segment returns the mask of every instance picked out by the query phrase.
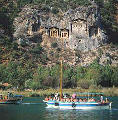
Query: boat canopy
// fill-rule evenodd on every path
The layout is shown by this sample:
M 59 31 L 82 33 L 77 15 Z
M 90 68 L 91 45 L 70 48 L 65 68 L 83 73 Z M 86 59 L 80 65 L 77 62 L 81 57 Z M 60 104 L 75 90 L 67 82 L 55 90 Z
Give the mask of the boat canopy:
M 89 95 L 87 94 L 92 95 L 103 95 L 105 93 L 97 93 L 85 92 L 84 93 L 82 92 L 83 93 L 77 92 L 75 93 L 78 95 Z
M 14 95 L 14 97 L 23 97 L 23 95 Z

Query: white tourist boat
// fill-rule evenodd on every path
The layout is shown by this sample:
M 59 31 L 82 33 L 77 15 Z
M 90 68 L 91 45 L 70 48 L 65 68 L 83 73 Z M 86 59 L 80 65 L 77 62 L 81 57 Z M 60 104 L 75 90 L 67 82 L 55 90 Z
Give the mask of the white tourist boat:
M 47 106 L 47 108 L 53 108 L 68 109 L 107 109 L 111 108 L 111 102 L 107 103 L 95 102 L 66 102 L 58 101 L 50 100 L 46 102 Z
M 57 99 L 59 100 L 54 100 L 55 98 L 46 99 L 43 101 L 47 104 L 47 108 L 53 108 L 68 109 L 107 109 L 111 108 L 111 106 L 112 102 L 109 102 L 107 98 L 106 98 L 104 101 L 103 96 L 101 100 L 96 100 L 92 97 L 89 97 L 94 95 L 97 96 L 95 95 L 100 95 L 103 93 L 79 93 L 79 96 L 82 95 L 88 95 L 87 100 L 85 97 L 76 97 L 76 99 L 73 99 L 69 97 L 70 98 L 64 98 L 60 100 L 60 98 Z

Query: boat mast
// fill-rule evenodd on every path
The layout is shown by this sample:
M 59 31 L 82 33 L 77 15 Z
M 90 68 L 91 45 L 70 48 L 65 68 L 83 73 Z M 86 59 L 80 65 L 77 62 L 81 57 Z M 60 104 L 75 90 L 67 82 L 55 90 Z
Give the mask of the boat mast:
M 63 74 L 62 76 L 63 72 L 62 70 L 63 64 L 62 63 L 62 59 L 61 57 L 60 64 L 60 100 L 62 97 L 62 84 Z
M 61 44 L 62 42 L 61 47 L 62 49 L 61 50 L 60 63 L 60 101 L 62 97 L 62 86 L 63 74 L 63 50 L 64 46 L 63 41 L 64 43 L 63 38 L 61 38 Z M 62 24 L 62 26 L 63 26 L 63 25 Z
M 60 100 L 63 96 L 62 95 L 62 87 L 63 73 L 63 59 L 64 45 L 64 39 L 61 35 L 61 50 L 60 63 Z M 64 29 L 64 22 L 62 22 L 62 29 Z

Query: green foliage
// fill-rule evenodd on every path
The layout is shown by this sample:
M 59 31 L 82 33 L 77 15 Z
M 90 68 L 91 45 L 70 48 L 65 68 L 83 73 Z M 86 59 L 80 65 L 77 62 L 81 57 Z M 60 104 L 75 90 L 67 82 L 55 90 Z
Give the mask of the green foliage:
M 112 67 L 108 65 L 104 66 L 100 65 L 96 62 L 93 63 L 89 66 L 85 68 L 77 68 L 77 83 L 78 87 L 87 88 L 88 88 L 92 85 L 106 87 L 117 86 L 118 81 L 117 77 L 118 79 L 117 71 L 118 67 L 116 67 L 112 68 Z
M 52 68 L 47 67 L 47 68 L 40 65 L 39 64 L 38 71 L 38 79 L 42 85 L 42 87 L 45 87 L 43 88 L 48 87 L 54 87 L 54 88 L 58 87 L 57 84 L 58 84 L 59 74 L 58 65 L 56 66 L 50 67 Z
M 12 62 L 7 65 L 8 66 L 0 64 L 0 82 L 7 82 L 11 84 L 14 87 L 21 90 L 26 88 L 29 89 L 37 90 L 38 89 L 53 88 L 57 88 L 59 87 L 60 75 L 60 65 L 56 65 L 51 67 L 46 67 L 42 65 L 38 65 L 38 69 L 34 68 L 33 64 L 28 62 L 24 65 L 13 62 Z M 77 68 L 68 65 L 64 65 L 63 68 L 63 88 L 71 88 L 80 87 L 86 89 L 90 88 L 91 86 L 98 87 L 96 86 L 106 87 L 110 87 L 114 86 L 118 87 L 118 67 L 112 67 L 108 65 L 104 66 L 102 66 L 97 63 L 94 63 L 87 67 L 75 67 Z
M 99 66 L 96 62 L 87 67 L 83 68 L 79 68 L 78 71 L 78 76 L 80 75 L 80 77 L 78 77 L 78 81 L 77 83 L 79 87 L 86 88 L 88 88 L 92 85 L 97 85 L 99 80 Z
M 58 44 L 55 42 L 50 45 L 54 48 L 58 47 Z
M 76 87 L 76 74 L 73 68 L 74 67 L 72 67 L 68 65 L 64 65 L 63 72 L 63 87 L 66 88 L 71 88 L 69 87 L 73 88 Z
M 88 1 L 90 0 L 73 0 L 72 3 L 78 5 L 76 6 L 80 5 L 84 5 L 87 6 L 92 4 Z
M 20 44 L 23 48 L 24 47 L 28 46 L 27 42 L 24 40 L 22 40 Z
M 7 76 L 6 71 L 6 67 L 2 64 L 0 64 L 0 82 L 7 82 L 6 78 Z
M 39 33 L 39 35 L 34 35 L 32 38 L 31 37 L 29 41 L 33 41 L 35 43 L 41 43 L 42 41 L 42 37 Z
M 28 4 L 34 3 L 32 2 L 35 0 L 17 0 L 17 4 L 16 2 L 18 8 L 20 9 L 21 8 Z
M 117 2 L 114 0 L 109 0 L 105 2 L 103 1 L 105 0 L 95 0 L 95 1 L 99 6 L 100 12 L 104 27 L 105 27 L 107 31 L 108 29 L 112 31 L 118 31 L 118 25 L 115 18 L 115 15 L 117 11 L 116 4 Z
M 101 49 L 98 49 L 98 53 L 100 57 L 102 56 L 103 52 Z
M 33 90 L 36 90 L 41 88 L 40 82 L 34 81 L 33 80 L 31 87 Z
M 11 0 L 8 1 L 3 1 L 5 2 L 1 3 L 2 8 L 1 6 L 0 11 L 0 27 L 1 25 L 3 29 L 4 28 L 6 34 L 10 36 L 11 37 L 12 37 L 13 31 L 13 24 L 12 26 L 14 18 L 16 17 L 19 10 L 17 7 L 17 3 L 16 3 Z
M 1 76 L 0 81 L 5 82 L 7 82 L 11 84 L 12 86 L 21 90 L 22 89 L 24 89 L 25 81 L 28 79 L 32 78 L 32 72 L 31 74 L 30 69 L 28 72 L 27 67 L 23 67 L 22 65 L 12 62 L 7 65 L 8 66 L 1 65 L 0 68 L 1 72 L 0 70 L 1 74 L 0 72 Z
M 34 54 L 41 54 L 43 50 L 43 49 L 40 45 L 39 43 L 38 45 L 31 50 L 31 53 Z
M 43 6 L 42 9 L 42 11 L 44 11 L 48 13 L 49 11 L 50 13 L 50 8 L 47 6 Z
M 54 14 L 58 14 L 59 10 L 59 9 L 55 7 L 53 8 L 52 9 L 52 13 Z
M 12 47 L 14 50 L 18 50 L 18 45 L 19 47 L 18 43 L 14 42 L 13 41 Z
M 0 36 L 0 45 L 4 46 L 8 46 L 11 45 L 11 41 L 12 42 L 9 36 L 5 35 L 4 36 Z
M 114 67 L 112 68 L 112 72 L 111 79 L 112 85 L 117 87 L 118 85 L 118 67 Z

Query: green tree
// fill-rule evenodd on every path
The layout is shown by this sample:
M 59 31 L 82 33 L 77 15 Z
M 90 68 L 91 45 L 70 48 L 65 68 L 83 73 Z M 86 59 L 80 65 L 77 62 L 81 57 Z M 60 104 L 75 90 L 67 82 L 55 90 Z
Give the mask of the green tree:
M 112 85 L 118 87 L 118 67 L 112 67 L 113 72 L 112 75 L 111 79 Z
M 5 82 L 8 82 L 9 83 L 13 86 L 19 89 L 20 90 L 24 89 L 25 87 L 25 82 L 27 79 L 31 79 L 32 76 L 30 71 L 26 70 L 28 69 L 24 67 L 23 66 L 18 64 L 19 63 L 10 62 L 6 68 L 4 74 L 6 75 Z
M 6 67 L 4 64 L 0 64 L 0 82 L 4 82 L 2 83 L 7 82 L 9 82 L 7 80 Z
M 112 77 L 111 79 L 113 72 L 111 68 L 109 65 L 107 65 L 102 67 L 101 66 L 100 73 L 100 77 L 99 84 L 104 87 L 111 87 L 112 85 L 111 81 Z
M 71 88 L 76 87 L 76 83 L 77 81 L 76 76 L 76 72 L 75 72 L 73 67 L 66 64 L 64 64 L 63 69 L 63 87 L 67 88 Z

